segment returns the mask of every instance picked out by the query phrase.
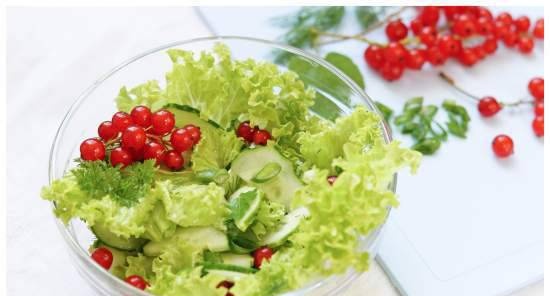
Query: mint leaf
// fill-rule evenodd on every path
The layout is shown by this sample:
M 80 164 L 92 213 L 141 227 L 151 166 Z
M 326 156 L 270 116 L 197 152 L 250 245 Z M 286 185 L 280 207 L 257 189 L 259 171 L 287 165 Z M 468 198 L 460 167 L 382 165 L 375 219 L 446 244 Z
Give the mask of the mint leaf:
M 367 29 L 377 22 L 378 22 L 380 14 L 383 14 L 387 7 L 381 6 L 359 6 L 355 8 L 355 12 L 356 18 L 359 23 L 363 29 Z
M 375 104 L 378 109 L 382 114 L 385 120 L 389 123 L 394 111 L 389 107 L 378 101 L 375 101 Z
M 417 151 L 425 155 L 431 155 L 433 154 L 440 148 L 441 142 L 440 140 L 433 138 L 427 138 L 420 141 L 418 142 L 411 147 L 412 149 Z
M 330 52 L 325 56 L 325 60 L 327 61 L 343 72 L 357 84 L 360 88 L 364 89 L 365 85 L 363 77 L 358 67 L 352 60 L 352 59 L 347 56 L 340 53 L 334 52 Z

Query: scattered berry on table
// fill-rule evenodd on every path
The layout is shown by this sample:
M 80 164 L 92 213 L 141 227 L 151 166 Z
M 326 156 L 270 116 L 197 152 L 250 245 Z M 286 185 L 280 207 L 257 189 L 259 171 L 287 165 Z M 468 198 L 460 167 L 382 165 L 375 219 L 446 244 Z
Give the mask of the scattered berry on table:
M 512 138 L 506 135 L 497 135 L 494 139 L 492 143 L 492 148 L 495 155 L 500 158 L 504 158 L 508 157 L 513 154 L 514 150 L 514 144 Z

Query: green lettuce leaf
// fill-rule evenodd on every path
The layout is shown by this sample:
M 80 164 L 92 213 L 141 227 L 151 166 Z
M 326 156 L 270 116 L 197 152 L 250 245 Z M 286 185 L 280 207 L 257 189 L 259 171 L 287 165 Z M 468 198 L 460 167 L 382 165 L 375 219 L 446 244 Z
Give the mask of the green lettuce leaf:
M 159 256 L 154 259 L 152 265 L 152 270 L 156 273 L 163 270 L 164 267 L 168 266 L 172 272 L 176 273 L 182 270 L 191 269 L 199 265 L 199 264 L 203 259 L 203 249 L 194 245 L 188 243 L 185 241 L 181 240 L 173 243 L 170 248 L 168 248 Z
M 128 91 L 126 87 L 121 88 L 118 95 L 115 100 L 117 105 L 118 109 L 125 112 L 130 112 L 134 106 L 142 105 L 150 107 L 152 110 L 156 110 L 160 109 L 164 106 L 166 102 L 163 96 L 162 98 L 163 94 L 157 80 L 152 80 L 144 83 L 135 87 Z
M 193 171 L 197 172 L 210 169 L 224 169 L 239 153 L 244 142 L 236 136 L 235 132 L 231 131 L 230 132 L 220 131 L 216 129 L 205 129 L 201 135 L 201 139 L 195 147 L 191 157 Z
M 251 231 L 260 239 L 264 236 L 269 232 L 274 231 L 280 224 L 285 214 L 285 206 L 282 204 L 274 201 L 270 201 L 266 199 L 263 199 L 254 221 L 250 227 Z
M 202 267 L 197 267 L 193 269 L 187 269 L 177 272 L 173 272 L 171 266 L 164 265 L 155 271 L 156 276 L 155 280 L 149 288 L 147 288 L 147 291 L 156 295 L 171 296 L 179 296 L 183 295 L 190 296 L 224 296 L 228 290 L 224 288 L 215 288 L 224 278 L 220 276 L 209 274 L 201 277 L 202 273 Z
M 128 256 L 126 260 L 127 260 L 128 266 L 125 272 L 125 278 L 134 275 L 138 275 L 144 278 L 147 282 L 151 282 L 154 277 L 152 266 L 153 262 L 153 258 L 145 256 L 141 254 L 136 255 L 138 256 Z
M 160 194 L 157 196 L 159 200 L 154 207 L 151 213 L 149 218 L 144 225 L 145 229 L 143 236 L 148 239 L 154 241 L 160 241 L 173 235 L 176 229 L 177 225 L 172 221 L 168 219 L 164 204 L 160 201 L 162 197 L 163 191 L 162 187 L 158 187 L 150 194 Z

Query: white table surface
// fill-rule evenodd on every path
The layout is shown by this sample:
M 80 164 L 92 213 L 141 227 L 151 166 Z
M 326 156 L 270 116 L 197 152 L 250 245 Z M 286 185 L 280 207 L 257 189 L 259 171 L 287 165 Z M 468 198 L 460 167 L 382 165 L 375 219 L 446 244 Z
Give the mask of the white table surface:
M 8 254 L 8 295 L 95 295 L 75 271 L 56 228 L 48 204 L 39 198 L 40 187 L 47 183 L 47 163 L 50 146 L 57 127 L 68 107 L 78 95 L 98 77 L 122 61 L 155 46 L 178 40 L 211 34 L 192 8 L 33 8 L 9 8 L 7 16 L 7 83 L 8 173 L 7 230 Z M 378 266 L 374 265 L 371 271 L 360 279 L 346 294 L 351 295 L 397 295 L 387 278 Z M 539 283 L 515 293 L 514 296 L 537 296 L 543 294 L 543 284 Z

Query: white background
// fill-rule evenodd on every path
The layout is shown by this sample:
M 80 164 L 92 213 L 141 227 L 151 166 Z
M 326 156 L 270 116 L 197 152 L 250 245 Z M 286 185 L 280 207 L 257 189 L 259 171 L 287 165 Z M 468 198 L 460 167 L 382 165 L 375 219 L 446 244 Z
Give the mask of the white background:
M 60 236 L 57 232 L 48 204 L 39 198 L 40 187 L 47 183 L 47 160 L 50 146 L 57 127 L 63 115 L 76 96 L 98 77 L 120 62 L 150 48 L 173 41 L 210 34 L 191 8 L 135 9 L 128 8 L 90 9 L 66 9 L 54 8 L 32 9 L 10 8 L 8 12 L 8 58 L 7 62 L 8 110 L 8 205 L 8 295 L 94 295 L 72 267 Z M 392 295 L 391 288 L 376 266 L 370 279 L 365 279 L 349 293 L 363 296 L 368 291 L 370 295 Z M 542 295 L 542 283 L 517 295 Z M 498 94 L 506 94 L 507 90 L 503 88 Z M 517 81 L 517 85 L 524 86 L 524 81 Z M 529 77 L 520 77 L 525 80 Z

